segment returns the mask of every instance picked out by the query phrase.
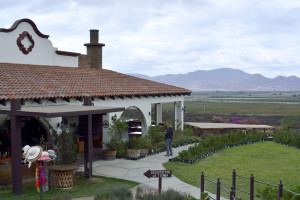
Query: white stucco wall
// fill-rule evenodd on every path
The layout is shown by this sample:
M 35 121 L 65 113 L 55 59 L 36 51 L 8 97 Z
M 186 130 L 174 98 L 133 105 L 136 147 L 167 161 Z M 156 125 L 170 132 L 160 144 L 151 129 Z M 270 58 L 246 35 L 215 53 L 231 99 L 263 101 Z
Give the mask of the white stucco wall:
M 10 32 L 0 32 L 0 62 L 7 63 L 29 64 L 38 65 L 48 65 L 52 66 L 55 65 L 69 67 L 78 67 L 78 57 L 65 56 L 61 55 L 57 55 L 56 52 L 57 48 L 54 48 L 50 40 L 48 39 L 42 38 L 36 34 L 34 30 L 30 24 L 26 22 L 22 22 L 14 31 Z M 31 52 L 26 55 L 21 52 L 17 44 L 17 39 L 25 30 L 31 35 L 33 40 L 35 44 Z M 29 41 L 26 36 L 22 42 L 23 45 L 28 47 Z
M 103 100 L 96 98 L 93 102 L 95 106 L 123 107 L 126 109 L 133 106 L 139 109 L 143 113 L 145 122 L 143 125 L 143 134 L 146 134 L 148 128 L 151 124 L 151 117 L 148 112 L 151 112 L 151 104 L 163 103 L 174 102 L 174 106 L 175 116 L 174 120 L 176 120 L 175 129 L 178 123 L 182 126 L 179 128 L 183 128 L 183 113 L 182 109 L 184 105 L 184 96 L 170 96 L 172 97 L 166 96 L 168 97 L 145 97 L 137 98 L 135 97 L 131 99 L 129 98 L 122 99 L 116 98 L 115 100 L 108 98 Z M 26 101 L 24 106 L 30 106 L 53 105 L 71 104 L 74 105 L 81 105 L 84 103 L 72 98 L 69 104 L 61 99 L 57 99 L 56 103 L 51 102 L 47 100 L 42 100 L 42 104 L 39 104 L 33 101 Z M 50 127 L 50 133 L 54 131 L 60 134 L 62 130 L 57 124 L 62 122 L 62 117 L 57 117 L 55 118 L 43 118 L 39 119 L 48 127 Z M 110 124 L 113 123 L 112 116 L 116 115 L 118 119 L 121 116 L 123 112 L 114 112 L 112 113 L 108 113 L 105 115 L 103 115 L 103 121 L 107 120 Z M 105 148 L 105 143 L 109 142 L 110 138 L 109 139 L 108 128 L 103 128 L 103 142 Z M 77 118 L 73 117 L 69 117 L 69 124 L 73 122 L 78 124 Z M 3 115 L 0 115 L 0 124 L 7 116 Z M 5 107 L 9 108 L 10 106 L 9 101 Z M 0 106 L 0 108 L 4 108 L 4 106 Z

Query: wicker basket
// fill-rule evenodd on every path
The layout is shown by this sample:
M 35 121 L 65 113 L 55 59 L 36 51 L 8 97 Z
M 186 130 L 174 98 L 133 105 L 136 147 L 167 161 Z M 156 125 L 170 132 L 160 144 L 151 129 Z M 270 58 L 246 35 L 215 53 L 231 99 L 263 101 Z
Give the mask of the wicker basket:
M 56 180 L 56 187 L 61 188 L 66 188 L 64 189 L 72 188 L 73 186 L 73 176 L 74 170 L 71 170 L 67 171 L 54 171 L 55 176 Z

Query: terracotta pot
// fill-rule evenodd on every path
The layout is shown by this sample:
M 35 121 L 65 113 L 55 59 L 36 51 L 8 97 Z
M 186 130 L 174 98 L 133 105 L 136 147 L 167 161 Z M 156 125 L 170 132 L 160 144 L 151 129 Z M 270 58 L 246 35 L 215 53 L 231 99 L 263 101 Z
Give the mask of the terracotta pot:
M 139 158 L 140 156 L 140 149 L 127 149 L 127 157 L 132 158 Z
M 117 151 L 108 150 L 104 150 L 103 152 L 104 156 L 104 159 L 107 160 L 113 160 L 117 157 L 116 156 Z

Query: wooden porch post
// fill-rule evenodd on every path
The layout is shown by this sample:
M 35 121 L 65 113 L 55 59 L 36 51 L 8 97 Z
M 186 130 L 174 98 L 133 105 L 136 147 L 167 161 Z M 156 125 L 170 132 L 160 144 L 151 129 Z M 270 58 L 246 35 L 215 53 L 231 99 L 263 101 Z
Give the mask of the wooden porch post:
M 93 160 L 92 155 L 93 151 L 92 134 L 92 116 L 91 114 L 89 115 L 83 116 L 84 118 L 85 127 L 88 129 L 85 131 L 84 140 L 84 165 L 85 177 L 88 178 L 92 178 L 92 162 Z M 92 103 L 91 97 L 85 97 L 84 100 L 84 106 L 90 106 L 94 105 Z
M 14 111 L 19 110 L 21 110 L 21 102 L 20 98 L 15 100 L 11 100 L 11 143 L 12 163 L 12 192 L 17 195 L 22 195 L 22 155 L 21 136 L 21 116 L 17 116 Z

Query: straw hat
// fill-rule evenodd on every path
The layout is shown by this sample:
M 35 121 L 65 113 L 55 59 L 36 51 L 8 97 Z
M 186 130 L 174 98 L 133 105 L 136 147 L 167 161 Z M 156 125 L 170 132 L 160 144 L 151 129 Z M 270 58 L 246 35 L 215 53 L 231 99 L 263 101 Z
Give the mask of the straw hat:
M 23 147 L 23 151 L 24 151 L 23 155 L 26 156 L 28 151 L 30 147 L 31 146 L 27 145 Z
M 39 159 L 37 160 L 42 161 L 48 162 L 52 160 L 49 156 L 49 153 L 44 151 L 43 151 Z
M 31 163 L 36 161 L 41 156 L 42 152 L 42 148 L 39 146 L 32 146 L 34 147 L 30 147 L 27 152 L 26 156 L 26 160 L 29 162 L 31 162 Z

